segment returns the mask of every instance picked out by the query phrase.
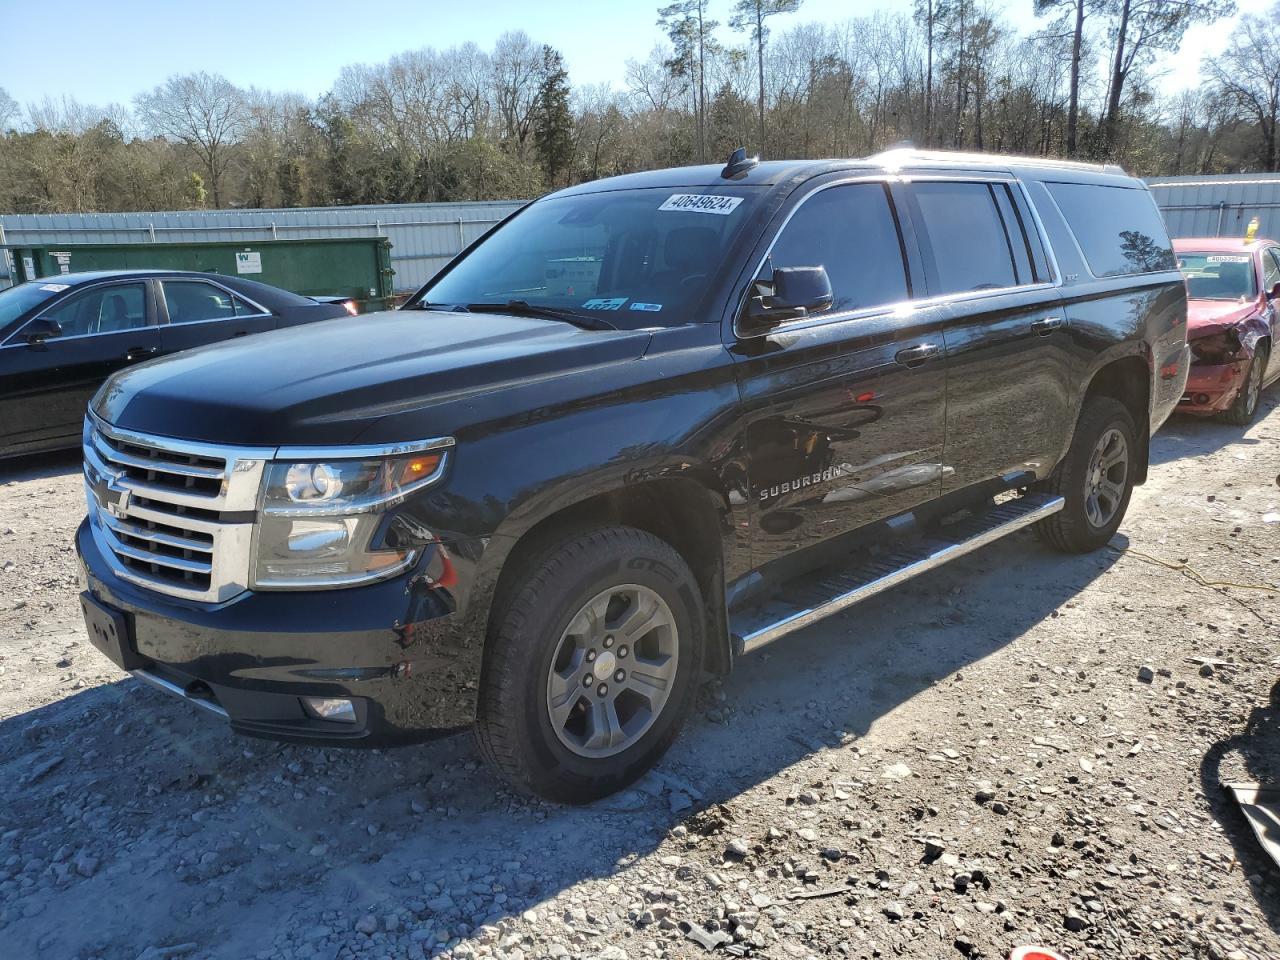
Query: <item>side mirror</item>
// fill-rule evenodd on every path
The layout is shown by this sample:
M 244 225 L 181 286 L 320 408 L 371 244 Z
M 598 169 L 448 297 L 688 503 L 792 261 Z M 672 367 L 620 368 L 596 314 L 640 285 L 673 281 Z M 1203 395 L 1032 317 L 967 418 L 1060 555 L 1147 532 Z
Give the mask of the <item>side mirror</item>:
M 25 340 L 30 345 L 39 345 L 50 339 L 62 336 L 63 332 L 61 325 L 58 321 L 47 318 L 36 318 L 27 325 L 25 332 Z
M 1274 300 L 1280 297 L 1280 282 L 1276 282 L 1267 293 L 1267 299 Z
M 829 277 L 824 266 L 775 267 L 770 281 L 755 281 L 755 294 L 748 302 L 739 331 L 743 336 L 758 336 L 788 320 L 799 319 L 830 308 L 834 299 Z

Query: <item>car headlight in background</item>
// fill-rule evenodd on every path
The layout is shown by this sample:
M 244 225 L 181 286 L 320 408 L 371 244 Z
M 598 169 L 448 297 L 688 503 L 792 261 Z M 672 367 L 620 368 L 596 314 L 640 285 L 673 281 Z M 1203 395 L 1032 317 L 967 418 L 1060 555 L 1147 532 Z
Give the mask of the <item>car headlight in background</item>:
M 399 448 L 386 455 L 335 456 L 339 451 L 298 451 L 291 458 L 286 451 L 267 467 L 261 513 L 256 533 L 253 587 L 268 589 L 309 589 L 355 585 L 374 581 L 400 572 L 416 560 L 416 543 L 406 542 L 388 522 L 388 510 L 441 477 L 452 439 L 442 439 Z M 323 459 L 310 457 L 316 453 L 327 453 Z

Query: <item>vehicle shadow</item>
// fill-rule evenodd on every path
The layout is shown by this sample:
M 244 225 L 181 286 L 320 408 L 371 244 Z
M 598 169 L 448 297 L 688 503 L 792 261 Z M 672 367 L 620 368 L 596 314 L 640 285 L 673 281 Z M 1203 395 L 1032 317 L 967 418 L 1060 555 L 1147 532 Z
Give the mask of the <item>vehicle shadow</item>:
M 18 956 L 134 957 L 146 945 L 198 942 L 201 956 L 241 958 L 312 936 L 317 950 L 362 940 L 352 925 L 368 913 L 422 931 L 425 952 L 521 912 L 586 879 L 624 876 L 657 847 L 676 825 L 731 813 L 743 794 L 826 748 L 846 748 L 894 710 L 933 685 L 965 683 L 964 668 L 1021 639 L 1032 653 L 1041 639 L 1035 628 L 1119 559 L 1116 551 L 1072 557 L 1050 552 L 1023 532 L 742 659 L 731 678 L 708 689 L 688 727 L 654 774 L 618 797 L 577 809 L 516 797 L 487 773 L 464 736 L 391 751 L 349 751 L 287 746 L 235 737 L 221 722 L 126 678 L 0 722 L 0 864 L 22 885 L 17 899 L 0 907 L 0 936 Z M 900 759 L 867 755 L 870 783 L 878 783 L 880 767 Z M 989 709 L 985 691 L 974 687 L 972 716 Z M 93 870 L 79 871 L 81 855 L 94 858 Z M 731 822 L 711 844 L 734 837 Z
M 1261 845 L 1231 792 L 1223 784 L 1234 782 L 1251 782 L 1273 787 L 1280 785 L 1280 679 L 1271 689 L 1268 703 L 1254 707 L 1240 731 L 1214 744 L 1206 753 L 1200 767 L 1201 789 L 1215 818 L 1232 845 L 1235 859 L 1246 877 L 1258 877 L 1262 882 L 1251 880 L 1248 885 L 1258 908 L 1274 932 L 1280 933 L 1280 904 L 1263 890 L 1264 885 L 1280 886 L 1280 870 Z
M 77 472 L 81 468 L 82 456 L 79 448 L 46 453 L 25 455 L 6 460 L 0 460 L 0 484 L 24 480 L 43 479 Z
M 1151 447 L 1151 465 L 1161 464 L 1180 459 L 1202 456 L 1229 446 L 1253 447 L 1265 442 L 1264 438 L 1245 435 L 1254 428 L 1234 426 L 1214 419 L 1175 414 L 1154 438 Z M 1280 407 L 1280 387 L 1265 392 L 1260 402 L 1255 423 L 1266 417 L 1271 410 Z

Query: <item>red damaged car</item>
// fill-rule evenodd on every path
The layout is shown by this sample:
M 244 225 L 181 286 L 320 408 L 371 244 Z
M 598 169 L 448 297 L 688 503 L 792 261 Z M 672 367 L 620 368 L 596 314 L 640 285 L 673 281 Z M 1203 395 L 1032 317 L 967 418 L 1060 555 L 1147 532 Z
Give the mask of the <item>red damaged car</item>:
M 1245 425 L 1254 420 L 1263 388 L 1280 376 L 1280 355 L 1272 350 L 1273 332 L 1277 326 L 1275 299 L 1280 296 L 1280 244 L 1270 240 L 1245 241 L 1225 238 L 1186 238 L 1174 240 L 1174 250 L 1188 286 L 1188 339 L 1193 358 L 1188 381 L 1178 412 L 1220 416 L 1230 424 Z

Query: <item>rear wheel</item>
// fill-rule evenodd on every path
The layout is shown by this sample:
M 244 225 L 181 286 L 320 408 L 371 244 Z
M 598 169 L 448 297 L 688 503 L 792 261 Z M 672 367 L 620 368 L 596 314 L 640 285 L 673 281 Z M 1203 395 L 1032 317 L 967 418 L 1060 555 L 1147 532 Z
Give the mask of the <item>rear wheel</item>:
M 1268 357 L 1268 349 L 1266 344 L 1260 344 L 1250 362 L 1245 381 L 1232 405 L 1222 415 L 1223 420 L 1232 425 L 1247 426 L 1254 420 L 1259 405 Z
M 1122 521 L 1130 500 L 1138 466 L 1136 429 L 1129 411 L 1115 398 L 1096 396 L 1087 399 L 1077 425 L 1072 445 L 1066 456 L 1043 486 L 1044 491 L 1062 496 L 1066 503 L 1062 510 L 1037 524 L 1036 530 L 1045 542 L 1064 552 L 1083 553 L 1102 548 L 1114 535 Z
M 519 572 L 520 584 L 499 601 L 491 629 L 475 734 L 481 752 L 503 777 L 528 792 L 566 803 L 588 802 L 624 787 L 644 773 L 672 743 L 693 703 L 703 652 L 703 604 L 696 582 L 685 561 L 665 542 L 645 532 L 625 527 L 608 527 L 575 535 L 540 553 Z

